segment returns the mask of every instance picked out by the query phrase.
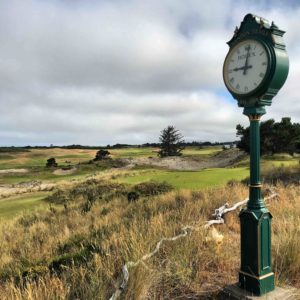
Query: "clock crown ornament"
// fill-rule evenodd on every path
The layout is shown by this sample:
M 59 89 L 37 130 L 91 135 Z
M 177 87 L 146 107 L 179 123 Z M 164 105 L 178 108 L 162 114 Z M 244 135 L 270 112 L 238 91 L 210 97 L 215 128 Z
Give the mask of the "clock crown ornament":
M 234 30 L 234 34 L 230 41 L 227 42 L 230 48 L 225 60 L 223 68 L 223 76 L 226 87 L 241 107 L 261 107 L 271 105 L 273 97 L 275 96 L 283 85 L 287 77 L 289 68 L 289 62 L 283 38 L 285 32 L 272 22 L 271 25 L 267 19 L 251 14 L 247 14 L 244 18 L 239 27 Z

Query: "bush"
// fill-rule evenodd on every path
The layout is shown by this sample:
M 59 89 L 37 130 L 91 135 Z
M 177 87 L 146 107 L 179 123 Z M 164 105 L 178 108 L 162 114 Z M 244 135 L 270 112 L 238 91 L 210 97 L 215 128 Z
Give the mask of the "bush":
M 47 160 L 46 167 L 50 168 L 51 167 L 57 167 L 58 165 L 56 162 L 55 158 L 50 158 Z
M 101 149 L 97 151 L 96 156 L 94 159 L 94 161 L 97 161 L 102 160 L 108 158 L 108 157 L 110 154 L 110 152 L 106 150 L 102 149 Z
M 300 176 L 299 167 L 290 167 L 280 166 L 282 167 L 272 168 L 262 172 L 261 178 L 263 183 L 271 184 L 273 185 L 282 184 L 286 186 L 290 184 L 299 184 L 300 180 Z M 241 181 L 244 184 L 249 184 L 250 180 L 249 177 Z
M 128 202 L 134 202 L 138 200 L 140 196 L 139 193 L 135 192 L 136 191 L 132 191 L 127 194 L 127 198 Z
M 150 182 L 146 182 L 138 184 L 133 187 L 133 191 L 141 196 L 145 196 L 146 197 L 163 194 L 168 192 L 174 189 L 173 186 L 166 182 L 160 182 L 148 181 Z
M 68 196 L 66 191 L 61 190 L 57 190 L 57 191 L 47 197 L 45 200 L 51 203 L 56 204 L 67 204 L 68 200 Z
M 81 183 L 70 189 L 66 190 L 58 190 L 54 193 L 46 198 L 46 201 L 56 204 L 66 204 L 70 202 L 86 201 L 82 211 L 86 212 L 89 211 L 94 203 L 98 200 L 101 199 L 105 201 L 109 201 L 111 199 L 116 196 L 122 196 L 126 195 L 127 191 L 126 187 L 124 185 L 116 183 L 102 182 L 92 179 L 85 182 Z

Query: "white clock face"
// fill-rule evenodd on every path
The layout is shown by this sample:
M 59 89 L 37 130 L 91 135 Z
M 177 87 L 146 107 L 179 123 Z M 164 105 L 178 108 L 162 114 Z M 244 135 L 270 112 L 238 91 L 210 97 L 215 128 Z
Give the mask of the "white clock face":
M 245 40 L 232 48 L 226 58 L 224 65 L 223 74 L 225 83 L 228 89 L 237 94 L 247 94 L 251 92 L 257 88 L 262 82 L 266 75 L 268 64 L 268 56 L 265 47 L 260 43 L 254 40 Z

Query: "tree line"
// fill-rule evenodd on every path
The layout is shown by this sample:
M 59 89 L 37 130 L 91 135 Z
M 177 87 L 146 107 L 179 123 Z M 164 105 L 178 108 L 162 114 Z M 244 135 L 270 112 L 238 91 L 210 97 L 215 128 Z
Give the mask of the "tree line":
M 290 117 L 282 118 L 280 122 L 275 122 L 275 120 L 271 119 L 261 122 L 260 126 L 261 154 L 270 154 L 272 155 L 276 153 L 288 153 L 292 155 L 296 153 L 300 153 L 300 123 L 292 123 Z M 249 149 L 250 135 L 250 127 L 245 128 L 239 124 L 236 127 L 237 132 L 236 135 L 241 138 L 237 145 L 238 148 L 245 151 L 249 154 L 250 148 Z

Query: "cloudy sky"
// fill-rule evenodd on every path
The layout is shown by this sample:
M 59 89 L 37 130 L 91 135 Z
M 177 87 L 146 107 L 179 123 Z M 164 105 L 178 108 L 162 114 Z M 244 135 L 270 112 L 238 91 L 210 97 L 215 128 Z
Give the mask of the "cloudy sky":
M 300 1 L 265 0 L 261 1 L 205 0 L 14 0 L 0 0 L 0 145 L 31 145 L 68 144 L 101 145 L 120 143 L 134 143 L 157 142 L 160 131 L 168 125 L 173 125 L 181 131 L 187 141 L 229 141 L 235 139 L 235 127 L 238 122 L 247 125 L 248 121 L 225 88 L 222 77 L 222 66 L 228 47 L 226 43 L 232 36 L 235 26 L 239 24 L 245 15 L 250 12 L 274 22 L 281 28 L 287 31 L 285 39 L 290 58 L 290 70 L 287 82 L 273 101 L 273 106 L 266 109 L 268 113 L 263 119 L 291 116 L 293 122 L 300 122 L 300 103 L 298 95 L 300 76 Z

